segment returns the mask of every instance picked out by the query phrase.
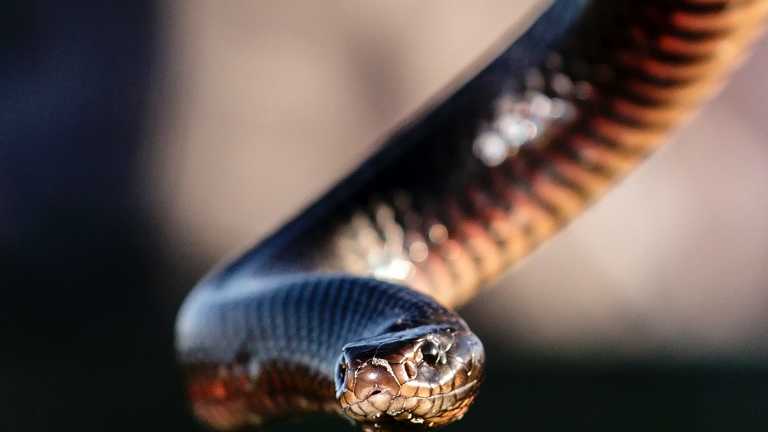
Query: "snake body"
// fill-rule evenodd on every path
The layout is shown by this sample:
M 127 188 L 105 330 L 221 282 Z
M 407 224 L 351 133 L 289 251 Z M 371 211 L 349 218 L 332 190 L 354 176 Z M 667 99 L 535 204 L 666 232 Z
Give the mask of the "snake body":
M 177 348 L 188 377 L 190 399 L 197 417 L 216 428 L 231 429 L 308 411 L 337 411 L 371 429 L 400 425 L 440 426 L 461 418 L 473 401 L 483 377 L 483 346 L 453 309 L 471 299 L 479 287 L 494 279 L 565 225 L 657 147 L 672 128 L 684 121 L 717 89 L 759 33 L 768 9 L 766 0 L 708 0 L 588 1 L 560 0 L 553 3 L 520 38 L 503 50 L 490 64 L 451 95 L 394 134 L 374 156 L 314 204 L 254 248 L 208 275 L 188 296 L 177 319 Z

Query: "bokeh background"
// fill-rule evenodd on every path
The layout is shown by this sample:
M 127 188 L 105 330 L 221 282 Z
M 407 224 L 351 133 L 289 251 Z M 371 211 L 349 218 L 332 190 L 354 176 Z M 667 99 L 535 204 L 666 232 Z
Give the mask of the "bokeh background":
M 85 430 L 204 430 L 189 417 L 172 348 L 174 314 L 185 293 L 212 264 L 249 246 L 334 183 L 374 149 L 378 141 L 464 70 L 476 68 L 478 56 L 501 37 L 519 30 L 545 2 L 530 0 L 335 2 L 281 1 L 138 0 L 113 4 L 34 1 L 13 3 L 0 14 L 0 255 L 4 268 L 0 306 L 0 431 L 45 431 L 72 426 Z M 516 428 L 614 430 L 764 430 L 768 422 L 768 125 L 766 118 L 768 43 L 761 42 L 749 63 L 736 74 L 723 93 L 665 147 L 585 215 L 462 311 L 487 346 L 490 374 L 478 402 L 464 421 L 448 430 L 495 430 Z M 274 430 L 350 430 L 344 423 L 326 419 L 315 425 L 285 424 Z

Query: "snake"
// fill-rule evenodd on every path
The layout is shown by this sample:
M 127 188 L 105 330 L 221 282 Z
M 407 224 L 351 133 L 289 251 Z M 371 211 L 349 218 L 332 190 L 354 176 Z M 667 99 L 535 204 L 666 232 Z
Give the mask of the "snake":
M 768 9 L 766 0 L 557 0 L 549 4 L 518 37 L 507 36 L 475 73 L 465 73 L 445 92 L 392 134 L 369 159 L 290 221 L 239 256 L 214 268 L 192 289 L 181 306 L 176 322 L 176 347 L 193 413 L 204 423 L 221 431 L 268 425 L 277 420 L 315 412 L 337 413 L 368 431 L 439 427 L 461 419 L 475 400 L 483 380 L 486 354 L 481 341 L 455 311 L 586 209 L 657 148 L 723 86 L 730 71 L 743 61 L 762 29 Z

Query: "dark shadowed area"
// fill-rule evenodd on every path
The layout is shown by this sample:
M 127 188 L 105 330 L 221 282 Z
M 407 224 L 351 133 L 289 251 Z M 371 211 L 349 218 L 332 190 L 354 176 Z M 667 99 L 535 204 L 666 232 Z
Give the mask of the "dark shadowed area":
M 175 312 L 188 289 L 216 262 L 248 246 L 334 182 L 371 151 L 375 142 L 440 88 L 513 24 L 523 25 L 535 1 L 361 2 L 201 1 L 70 3 L 38 0 L 4 5 L 0 20 L 0 251 L 4 272 L 0 310 L 0 431 L 98 430 L 204 431 L 190 416 L 172 347 Z M 768 44 L 761 42 L 753 58 L 714 103 L 637 172 L 565 232 L 467 307 L 463 314 L 486 344 L 489 375 L 477 403 L 462 422 L 445 430 L 763 430 L 768 423 L 768 141 L 765 74 L 768 69 Z M 288 422 L 273 430 L 351 430 L 342 420 L 322 419 L 315 423 Z

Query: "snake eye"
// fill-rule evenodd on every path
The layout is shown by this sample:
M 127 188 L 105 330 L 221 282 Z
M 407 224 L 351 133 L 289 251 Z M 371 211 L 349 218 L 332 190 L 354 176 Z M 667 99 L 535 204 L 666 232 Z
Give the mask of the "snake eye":
M 440 351 L 438 345 L 432 341 L 427 340 L 421 345 L 420 349 L 424 360 L 427 364 L 431 366 L 435 366 L 440 356 Z

